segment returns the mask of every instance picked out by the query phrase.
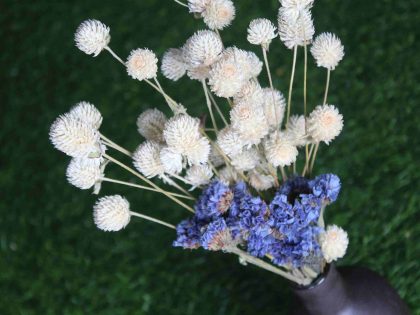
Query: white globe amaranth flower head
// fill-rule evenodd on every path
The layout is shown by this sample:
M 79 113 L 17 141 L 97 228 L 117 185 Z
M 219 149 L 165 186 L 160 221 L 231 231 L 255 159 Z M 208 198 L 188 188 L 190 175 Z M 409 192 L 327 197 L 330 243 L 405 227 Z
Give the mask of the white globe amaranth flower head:
M 235 8 L 233 2 L 230 0 L 212 0 L 207 3 L 204 11 L 202 12 L 202 16 L 205 24 L 212 30 L 221 30 L 230 25 L 235 17 Z
M 280 0 L 281 5 L 283 9 L 290 19 L 295 20 L 299 17 L 300 12 L 311 9 L 313 5 L 314 1 L 315 0 Z
M 97 108 L 92 104 L 88 102 L 83 101 L 78 103 L 73 107 L 70 109 L 69 114 L 82 121 L 88 124 L 92 125 L 93 128 L 98 129 L 99 129 L 102 123 L 103 118 L 101 114 Z
M 183 47 L 183 53 L 184 59 L 188 65 L 194 68 L 196 67 L 209 66 L 213 64 L 220 56 L 223 50 L 223 44 L 219 36 L 215 32 L 208 30 L 200 30 L 190 37 L 187 41 Z
M 278 128 L 281 124 L 283 120 L 286 106 L 286 102 L 285 98 L 281 92 L 275 89 L 267 88 L 263 88 L 263 103 L 264 113 L 268 124 L 270 128 Z
M 104 149 L 100 142 L 100 136 L 97 130 L 90 125 L 76 118 L 73 115 L 65 114 L 58 117 L 51 126 L 49 134 L 50 139 L 55 148 L 72 157 L 83 158 L 88 157 L 92 158 L 96 157 L 100 157 Z
M 137 119 L 137 124 L 138 132 L 147 140 L 155 141 L 160 143 L 164 142 L 163 135 L 163 130 L 165 125 L 167 121 L 167 118 L 164 113 L 155 108 L 149 109 L 141 113 Z
M 303 146 L 309 143 L 306 135 L 305 124 L 305 117 L 302 115 L 294 115 L 290 117 L 288 122 L 286 126 L 286 133 L 289 137 L 295 146 L 299 147 Z
M 237 63 L 242 70 L 244 78 L 247 80 L 258 77 L 262 70 L 263 66 L 262 62 L 255 53 L 248 51 L 243 50 L 233 46 L 225 49 L 222 55 L 222 59 L 233 59 L 235 63 Z
M 239 154 L 242 150 L 244 146 L 244 143 L 238 133 L 234 131 L 232 127 L 229 126 L 222 129 L 218 135 L 217 142 L 217 144 L 219 147 L 227 156 L 231 156 Z
M 98 56 L 101 51 L 106 48 L 110 41 L 110 29 L 106 25 L 99 21 L 94 19 L 90 19 L 81 23 L 77 29 L 75 33 L 75 41 L 77 48 L 89 55 Z
M 311 42 L 315 32 L 315 30 L 312 18 L 310 11 L 306 10 L 301 11 L 296 19 L 290 17 L 287 10 L 283 8 L 280 8 L 278 18 L 278 28 L 279 34 L 281 41 L 285 44 L 287 48 L 292 49 L 297 46 L 302 46 L 307 45 Z
M 187 65 L 185 62 L 182 49 L 176 48 L 171 48 L 165 53 L 162 59 L 161 70 L 164 76 L 169 79 L 173 81 L 177 81 L 184 76 L 187 70 Z
M 320 238 L 320 242 L 322 253 L 327 263 L 330 263 L 340 258 L 344 257 L 349 243 L 348 234 L 341 228 L 335 225 L 330 225 L 332 226 L 328 226 L 325 232 L 321 234 Z
M 298 151 L 296 147 L 286 133 L 277 131 L 274 131 L 264 143 L 265 154 L 268 161 L 271 164 L 275 167 L 280 167 L 288 166 L 296 161 L 298 155 Z
M 74 186 L 80 189 L 84 190 L 89 189 L 99 182 L 104 175 L 101 169 L 100 163 L 98 163 L 98 159 L 78 158 L 73 158 L 69 164 L 66 171 L 66 176 L 69 183 Z
M 318 66 L 319 67 L 323 67 L 329 70 L 334 70 L 338 64 L 344 57 L 344 47 L 341 43 L 340 39 L 335 35 L 331 33 L 322 33 L 316 37 L 310 50 Z
M 235 105 L 233 109 L 230 112 L 230 116 L 233 129 L 239 134 L 242 140 L 242 143 L 247 146 L 256 145 L 260 143 L 263 138 L 267 135 L 269 131 L 269 127 L 265 116 L 263 106 L 255 106 L 254 104 L 246 102 L 242 102 L 242 103 Z
M 248 32 L 247 39 L 251 44 L 257 45 L 261 45 L 266 50 L 268 50 L 270 44 L 273 39 L 277 36 L 276 32 L 276 28 L 274 24 L 270 20 L 263 18 L 252 20 L 249 26 L 247 32 Z
M 186 173 L 185 179 L 192 185 L 192 189 L 209 184 L 213 175 L 213 173 L 209 165 L 205 164 L 201 164 L 203 165 L 194 165 L 189 168 Z
M 254 169 L 259 163 L 259 159 L 260 157 L 257 150 L 253 148 L 247 150 L 243 150 L 242 152 L 231 157 L 231 163 L 233 167 L 237 170 L 242 171 L 248 171 Z
M 248 102 L 252 103 L 257 106 L 262 106 L 264 101 L 264 95 L 263 90 L 260 85 L 259 83 L 254 80 L 250 80 L 244 84 L 241 89 L 238 93 L 234 95 L 233 99 L 234 105 L 238 104 L 242 102 Z
M 252 187 L 258 191 L 264 191 L 269 189 L 273 187 L 275 183 L 275 180 L 273 176 L 269 175 L 262 174 L 256 171 L 253 171 L 249 173 L 249 182 Z
M 200 66 L 202 67 L 189 68 L 187 71 L 187 76 L 192 80 L 196 80 L 201 82 L 204 80 L 208 79 L 208 78 L 210 74 L 210 66 Z
M 111 231 L 115 232 L 121 230 L 127 226 L 130 221 L 131 216 L 130 211 L 130 206 L 128 201 L 123 197 L 119 195 L 114 195 L 110 196 L 106 196 L 99 199 L 96 203 L 93 208 L 93 216 L 95 225 L 100 229 L 104 231 Z
M 141 81 L 154 78 L 157 76 L 158 66 L 158 60 L 154 52 L 149 49 L 145 48 L 137 48 L 139 49 L 132 50 L 129 55 L 127 59 L 126 64 L 127 73 L 134 79 Z
M 160 160 L 163 166 L 165 173 L 172 174 L 178 174 L 182 172 L 183 166 L 183 162 L 182 155 L 173 151 L 170 147 L 165 147 L 161 149 L 160 154 Z
M 319 105 L 311 112 L 307 120 L 307 125 L 308 133 L 314 143 L 325 142 L 327 145 L 335 138 L 340 134 L 343 128 L 343 116 L 339 112 L 337 108 L 333 105 Z
M 146 141 L 140 145 L 133 154 L 133 163 L 136 169 L 140 171 L 142 174 L 148 178 L 152 178 L 156 176 L 162 177 L 165 171 L 164 167 L 160 159 L 160 154 L 161 146 L 157 142 L 151 141 Z
M 189 12 L 192 13 L 199 13 L 199 14 L 203 13 L 206 9 L 207 5 L 213 0 L 188 0 L 188 4 Z

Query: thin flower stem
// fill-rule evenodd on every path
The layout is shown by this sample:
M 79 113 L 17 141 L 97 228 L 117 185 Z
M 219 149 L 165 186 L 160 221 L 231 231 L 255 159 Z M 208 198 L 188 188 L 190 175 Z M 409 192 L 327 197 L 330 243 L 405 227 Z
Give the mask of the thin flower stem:
M 191 182 L 180 176 L 176 174 L 170 174 L 168 175 L 179 180 L 188 185 L 191 185 L 192 186 Z M 173 183 L 177 185 L 175 182 Z M 168 178 L 167 178 L 167 179 L 171 180 Z
M 285 168 L 281 166 L 279 167 L 280 169 L 283 181 L 284 183 L 287 179 L 287 176 L 285 170 L 283 169 Z
M 283 271 L 280 269 L 260 259 L 250 255 L 244 251 L 241 250 L 237 248 L 231 250 L 232 252 L 240 257 L 245 261 L 249 263 L 279 275 L 283 277 L 300 285 L 306 285 L 310 283 L 308 279 L 302 279 L 292 275 L 290 273 Z
M 132 152 L 131 152 L 120 146 L 106 137 L 102 134 L 100 132 L 100 137 L 111 147 L 130 157 L 132 157 Z
M 293 63 L 292 70 L 289 87 L 288 102 L 287 109 L 287 113 L 286 124 L 286 126 L 289 120 L 291 107 L 292 94 L 293 88 L 293 84 L 295 73 L 296 64 L 297 56 L 297 50 L 298 46 L 295 46 L 294 48 L 293 59 Z
M 207 89 L 205 80 L 202 80 L 203 91 L 204 91 L 205 96 L 207 105 L 210 115 L 213 127 L 216 131 L 216 135 L 218 132 L 218 130 L 216 122 L 214 116 L 213 112 L 212 107 L 211 101 L 208 94 L 208 90 Z
M 188 5 L 178 0 L 173 0 L 180 5 L 188 8 Z
M 311 164 L 309 170 L 309 174 L 312 174 L 313 169 L 315 162 L 320 143 L 318 142 L 315 147 L 314 155 L 313 155 Z
M 323 105 L 326 105 L 328 94 L 329 89 L 330 79 L 331 70 L 329 69 L 328 68 L 327 74 L 327 78 L 325 92 L 324 96 Z
M 108 46 L 106 46 L 105 49 L 118 61 L 125 66 L 126 66 L 124 61 Z
M 305 173 L 308 171 L 309 167 L 309 161 L 311 161 L 311 159 L 315 145 L 313 144 L 312 143 L 309 151 L 309 157 L 308 161 L 306 161 L 302 174 L 302 176 L 305 176 Z
M 235 107 L 234 106 L 234 105 L 231 99 L 229 98 L 227 98 L 227 100 L 231 108 Z
M 266 70 L 269 81 L 270 86 L 272 93 L 274 112 L 276 124 L 278 122 L 279 124 L 278 128 L 280 128 L 280 123 L 278 120 L 278 118 L 275 101 L 274 91 L 272 78 L 270 69 L 267 55 L 267 51 L 264 47 L 263 45 L 262 47 L 261 45 L 263 54 L 265 66 L 266 66 Z
M 165 175 L 164 179 L 171 185 L 179 190 L 185 194 L 191 197 L 192 197 L 192 195 L 182 187 L 180 186 L 174 181 L 170 178 Z M 169 175 L 172 176 L 179 179 L 179 178 L 183 180 L 183 178 L 177 175 L 171 174 Z M 193 198 L 194 200 L 196 199 L 194 198 Z
M 305 134 L 307 134 L 307 85 L 307 71 L 308 57 L 308 53 L 306 41 L 305 40 L 304 51 L 304 85 L 303 89 L 304 91 L 304 110 L 305 130 Z M 307 143 L 305 146 L 305 165 L 309 164 L 309 148 Z
M 324 215 L 326 206 L 325 205 L 321 207 L 321 209 L 318 221 L 318 226 L 322 228 L 326 228 L 325 227 Z
M 171 224 L 157 219 L 146 215 L 135 212 L 130 211 L 130 213 L 133 217 L 134 216 L 145 219 L 152 222 L 157 223 L 170 228 L 176 230 L 176 228 L 175 226 Z
M 110 156 L 106 154 L 103 154 L 104 157 L 114 163 L 128 171 L 142 180 L 154 188 L 159 192 L 165 195 L 170 199 L 177 203 L 181 206 L 185 208 L 187 210 L 193 213 L 195 212 L 192 208 L 168 193 L 168 192 L 164 190 L 145 177 L 140 174 L 124 164 Z
M 215 100 L 211 92 L 206 85 L 207 91 L 208 89 L 208 94 L 219 115 L 223 121 L 226 127 L 227 125 L 228 127 L 228 123 L 223 114 L 223 113 Z
M 159 192 L 159 191 L 153 188 L 145 186 L 132 183 L 118 180 L 113 179 L 105 177 L 101 178 L 101 180 L 105 182 L 109 182 L 123 185 L 141 189 L 149 191 Z M 195 198 L 190 196 L 187 196 L 175 193 L 169 192 L 167 193 L 175 197 L 191 200 L 195 200 Z

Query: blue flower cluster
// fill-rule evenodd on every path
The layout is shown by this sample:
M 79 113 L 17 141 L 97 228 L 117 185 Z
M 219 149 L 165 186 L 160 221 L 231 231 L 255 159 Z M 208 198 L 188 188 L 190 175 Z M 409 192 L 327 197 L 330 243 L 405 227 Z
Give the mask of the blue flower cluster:
M 288 180 L 279 188 L 271 202 L 267 204 L 263 199 L 252 195 L 244 182 L 240 182 L 230 187 L 218 181 L 214 181 L 204 190 L 195 207 L 195 216 L 180 223 L 177 228 L 177 238 L 173 245 L 180 247 L 192 249 L 202 247 L 208 250 L 218 250 L 227 248 L 229 242 L 235 246 L 239 245 L 244 248 L 252 255 L 258 257 L 269 257 L 276 265 L 286 265 L 298 267 L 308 258 L 321 255 L 318 241 L 318 235 L 322 230 L 317 224 L 322 207 L 334 202 L 337 198 L 341 187 L 339 178 L 332 174 L 323 174 L 311 180 L 301 177 L 296 177 Z

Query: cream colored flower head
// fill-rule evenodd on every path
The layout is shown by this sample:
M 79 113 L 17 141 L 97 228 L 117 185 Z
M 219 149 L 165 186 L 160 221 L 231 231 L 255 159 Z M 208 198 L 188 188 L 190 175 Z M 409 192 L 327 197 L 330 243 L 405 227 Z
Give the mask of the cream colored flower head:
M 318 66 L 319 67 L 323 67 L 333 71 L 338 64 L 343 58 L 344 56 L 344 47 L 341 43 L 340 39 L 335 35 L 331 33 L 322 33 L 316 37 L 311 48 L 311 52 Z
M 189 12 L 192 13 L 199 13 L 199 14 L 203 13 L 206 9 L 207 5 L 213 0 L 188 0 L 188 4 Z
M 276 28 L 270 20 L 262 18 L 252 20 L 248 28 L 248 34 L 247 39 L 251 44 L 263 46 L 264 49 L 268 50 L 270 44 L 273 39 L 277 36 L 276 32 Z
M 253 171 L 249 173 L 249 182 L 252 187 L 258 191 L 264 191 L 269 189 L 273 187 L 275 182 L 274 176 L 262 174 L 256 171 Z
M 299 15 L 302 11 L 306 11 L 311 9 L 313 5 L 314 0 L 280 0 L 280 1 L 282 8 L 290 19 L 295 20 L 299 17 Z
M 151 79 L 156 77 L 158 69 L 157 65 L 158 61 L 155 54 L 150 50 L 146 48 L 142 49 L 138 49 L 132 50 L 127 60 L 126 64 L 127 72 L 132 78 L 137 80 L 142 81 L 146 79 Z
M 154 108 L 155 109 L 149 109 L 140 114 L 137 120 L 137 125 L 138 131 L 145 139 L 153 141 L 160 142 L 158 143 L 164 142 L 163 135 L 163 130 L 165 125 L 167 121 L 165 114 L 158 110 Z
M 288 136 L 283 132 L 276 131 L 270 135 L 270 136 L 264 143 L 265 154 L 268 161 L 270 163 L 275 167 L 280 167 L 288 166 L 295 162 L 298 155 L 298 151 L 296 147 Z
M 306 135 L 305 126 L 305 119 L 303 115 L 299 116 L 298 115 L 294 115 L 292 116 L 291 116 L 286 126 L 286 133 L 289 137 L 293 143 L 295 145 L 299 147 L 303 146 L 309 143 Z
M 98 131 L 90 125 L 80 120 L 69 114 L 65 114 L 58 117 L 52 125 L 49 132 L 50 139 L 55 148 L 70 156 L 78 158 L 88 158 L 100 157 L 103 152 L 103 148 L 100 143 L 100 137 Z
M 287 48 L 292 49 L 297 46 L 302 46 L 310 44 L 314 35 L 315 31 L 311 13 L 307 10 L 301 11 L 296 19 L 289 16 L 289 11 L 283 8 L 280 8 L 278 18 L 278 28 L 279 34 L 281 41 L 285 44 Z
M 194 165 L 190 167 L 187 171 L 185 178 L 191 185 L 193 190 L 194 189 L 201 186 L 207 185 L 210 181 L 213 176 L 213 173 L 211 169 L 207 164 L 202 164 L 204 165 Z
M 248 82 L 243 85 L 240 91 L 236 94 L 235 95 L 233 99 L 235 105 L 244 102 L 248 102 L 253 104 L 257 106 L 262 106 L 264 102 L 264 95 L 263 90 L 259 84 L 259 83 L 254 80 L 249 80 Z
M 165 147 L 161 149 L 160 154 L 160 160 L 163 166 L 165 173 L 172 174 L 178 174 L 182 172 L 183 166 L 183 162 L 182 155 L 173 151 L 170 147 Z
M 210 0 L 206 6 L 204 11 L 202 12 L 202 16 L 205 24 L 212 30 L 221 30 L 230 25 L 235 17 L 235 8 L 233 2 L 230 0 Z
M 344 257 L 349 243 L 348 234 L 341 228 L 335 225 L 327 226 L 325 233 L 321 234 L 320 239 L 320 243 L 322 252 L 325 259 L 328 264 L 340 258 Z
M 185 62 L 182 49 L 170 48 L 164 55 L 162 59 L 161 71 L 165 77 L 173 81 L 177 81 L 184 76 L 187 70 L 187 65 Z
M 232 58 L 222 59 L 215 63 L 210 71 L 209 82 L 212 91 L 218 96 L 227 98 L 232 97 L 241 90 L 242 86 L 246 83 L 246 79 L 243 74 L 243 70 L 240 64 Z
M 243 50 L 236 47 L 229 47 L 223 52 L 222 59 L 231 59 L 235 61 L 242 70 L 242 74 L 246 80 L 258 77 L 262 70 L 263 64 L 255 53 L 248 51 Z
M 331 105 L 318 105 L 314 110 L 309 116 L 307 122 L 309 135 L 314 143 L 324 142 L 328 144 L 341 133 L 344 124 L 343 121 L 343 117 L 335 106 Z
M 281 92 L 275 89 L 267 88 L 263 88 L 263 103 L 264 113 L 268 124 L 270 128 L 274 129 L 278 128 L 281 124 L 283 120 L 286 106 L 286 102 L 285 98 Z
M 152 178 L 156 176 L 163 176 L 165 171 L 164 167 L 160 159 L 160 154 L 161 146 L 157 143 L 153 141 L 146 141 L 140 145 L 133 154 L 133 163 L 136 169 L 140 171 L 143 175 L 149 178 Z
M 244 146 L 244 143 L 238 133 L 234 131 L 232 127 L 227 127 L 222 130 L 219 132 L 217 140 L 217 144 L 220 148 L 227 156 L 231 156 L 239 154 Z
M 99 199 L 94 206 L 93 211 L 94 222 L 96 226 L 100 229 L 104 231 L 118 231 L 126 227 L 130 221 L 130 207 L 129 203 L 126 199 L 119 195 L 115 195 L 111 196 L 106 196 Z
M 246 150 L 244 150 L 240 153 L 231 157 L 231 163 L 233 167 L 237 170 L 242 171 L 248 171 L 254 169 L 259 163 L 259 155 L 257 150 L 253 148 Z
M 210 66 L 200 66 L 202 67 L 189 68 L 187 71 L 187 76 L 192 80 L 196 80 L 201 82 L 204 80 L 208 79 L 210 74 Z
M 80 189 L 84 190 L 89 189 L 99 182 L 104 175 L 103 175 L 100 164 L 97 159 L 77 158 L 73 158 L 69 164 L 67 168 L 66 175 L 68 182 L 72 185 Z
M 92 104 L 88 102 L 83 101 L 78 103 L 69 111 L 69 115 L 73 116 L 78 119 L 90 125 L 95 129 L 99 129 L 102 123 L 103 118 L 101 114 L 97 108 Z
M 101 51 L 106 48 L 110 41 L 110 29 L 104 24 L 97 20 L 91 19 L 85 21 L 80 24 L 75 33 L 75 41 L 77 48 L 89 55 L 98 56 Z
M 208 30 L 199 30 L 194 35 L 189 38 L 183 48 L 183 54 L 185 62 L 192 68 L 212 65 L 220 56 L 222 52 L 223 48 L 223 44 L 219 36 L 215 32 Z

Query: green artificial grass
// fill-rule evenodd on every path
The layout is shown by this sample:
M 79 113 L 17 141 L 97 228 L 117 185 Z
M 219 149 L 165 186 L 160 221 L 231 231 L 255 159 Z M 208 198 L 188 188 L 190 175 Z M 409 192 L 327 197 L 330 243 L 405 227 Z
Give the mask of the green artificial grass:
M 164 101 L 147 86 L 129 78 L 122 67 L 105 52 L 96 58 L 83 54 L 74 47 L 73 34 L 80 21 L 96 17 L 111 27 L 113 49 L 124 58 L 135 47 L 150 47 L 161 57 L 165 49 L 182 45 L 188 36 L 204 25 L 171 0 L 110 1 L 7 1 L 0 3 L 1 72 L 0 96 L 0 314 L 61 314 L 65 315 L 90 314 L 197 314 L 204 315 L 289 314 L 291 294 L 286 281 L 263 270 L 239 265 L 236 258 L 218 253 L 192 252 L 171 248 L 174 232 L 136 219 L 121 233 L 103 233 L 94 227 L 91 210 L 96 197 L 85 191 L 78 190 L 66 183 L 65 170 L 69 159 L 53 148 L 48 139 L 49 128 L 55 117 L 69 109 L 76 101 L 85 100 L 95 103 L 104 115 L 103 133 L 129 149 L 134 149 L 141 141 L 135 123 L 137 115 L 148 107 L 165 108 Z M 408 303 L 414 314 L 420 314 L 419 190 L 420 186 L 419 102 L 420 98 L 419 28 L 420 8 L 418 1 L 317 0 L 313 11 L 317 32 L 333 31 L 343 40 L 346 52 L 345 59 L 333 74 L 329 102 L 338 105 L 345 118 L 345 127 L 341 136 L 329 146 L 320 149 L 316 172 L 334 172 L 342 178 L 343 188 L 339 200 L 328 209 L 327 221 L 343 226 L 350 234 L 349 254 L 339 263 L 367 266 L 385 276 Z M 246 43 L 246 28 L 250 20 L 257 17 L 276 19 L 278 0 L 237 0 L 237 18 L 232 26 L 222 33 L 225 43 L 260 52 Z M 118 193 L 126 195 L 135 209 L 175 223 L 188 215 L 186 211 L 152 193 L 145 193 L 105 183 L 101 194 Z M 183 79 L 176 84 L 162 78 L 162 82 L 170 94 L 183 102 L 194 115 L 204 110 L 204 97 L 197 82 Z M 269 55 L 276 86 L 283 92 L 287 91 L 292 55 L 277 39 Z M 316 68 L 310 57 L 308 104 L 312 107 L 321 101 L 326 71 Z M 301 105 L 302 55 L 301 49 L 297 78 L 295 106 Z M 127 174 L 110 166 L 108 176 L 129 179 Z

